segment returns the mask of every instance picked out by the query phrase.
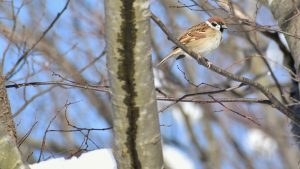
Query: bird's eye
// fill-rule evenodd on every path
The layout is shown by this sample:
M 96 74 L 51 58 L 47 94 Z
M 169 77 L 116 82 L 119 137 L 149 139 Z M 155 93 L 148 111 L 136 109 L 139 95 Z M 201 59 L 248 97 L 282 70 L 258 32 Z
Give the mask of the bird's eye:
M 217 23 L 213 22 L 212 21 L 212 26 L 216 27 L 217 25 Z

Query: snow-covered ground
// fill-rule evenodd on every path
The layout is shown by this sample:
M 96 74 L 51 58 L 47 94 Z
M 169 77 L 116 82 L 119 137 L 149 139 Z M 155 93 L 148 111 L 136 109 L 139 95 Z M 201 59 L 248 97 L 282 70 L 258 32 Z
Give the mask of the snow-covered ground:
M 91 152 L 84 153 L 79 157 L 74 157 L 70 159 L 58 158 L 52 159 L 38 163 L 30 165 L 30 169 L 100 169 L 98 168 L 105 169 L 116 169 L 116 163 L 114 158 L 112 154 L 112 149 L 98 149 L 100 150 L 89 151 Z M 164 146 L 163 150 L 164 152 L 164 157 L 165 163 L 173 169 L 194 169 L 193 162 L 183 153 L 178 149 L 174 147 L 170 146 Z

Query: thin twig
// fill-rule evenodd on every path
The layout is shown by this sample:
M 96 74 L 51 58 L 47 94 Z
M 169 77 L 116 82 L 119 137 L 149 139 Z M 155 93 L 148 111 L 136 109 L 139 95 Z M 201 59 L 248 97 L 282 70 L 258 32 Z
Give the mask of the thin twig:
M 23 60 L 27 58 L 30 53 L 38 44 L 45 36 L 50 30 L 58 20 L 61 16 L 66 10 L 69 4 L 70 0 L 68 0 L 65 5 L 63 9 L 59 12 L 55 18 L 47 28 L 42 34 L 38 40 L 33 44 L 31 48 L 27 49 L 23 54 L 17 61 L 13 68 L 5 75 L 5 78 L 6 80 L 10 78 L 13 73 L 14 73 L 18 66 Z
M 217 98 L 219 102 L 233 102 L 250 103 L 256 103 L 269 105 L 273 104 L 269 101 L 271 100 L 265 99 L 247 98 Z M 208 99 L 196 99 L 191 98 L 187 99 L 181 99 L 180 102 L 190 102 L 202 104 L 213 103 L 218 103 L 214 100 Z M 162 97 L 158 96 L 157 99 L 159 101 L 178 101 L 179 98 L 173 97 Z
M 210 97 L 216 102 L 218 103 L 226 109 L 231 111 L 236 114 L 242 117 L 247 119 L 257 125 L 260 126 L 260 124 L 250 117 L 247 116 L 232 109 L 228 107 L 221 102 L 217 99 L 216 100 L 213 96 L 209 95 L 208 96 Z
M 176 104 L 179 102 L 184 101 L 185 98 L 198 95 L 202 95 L 215 94 L 226 92 L 232 91 L 241 87 L 245 85 L 242 83 L 240 84 L 239 85 L 224 89 L 220 89 L 211 91 L 198 92 L 196 93 L 186 94 L 180 97 L 176 100 L 175 101 L 175 102 L 169 105 L 162 110 L 163 111 Z M 165 97 L 169 99 L 170 97 L 169 98 L 166 94 Z M 185 101 L 187 101 L 186 99 Z
M 75 87 L 79 88 L 92 90 L 105 92 L 109 92 L 109 90 L 107 86 L 102 86 L 84 84 L 76 83 L 67 83 L 59 81 L 51 81 L 49 82 L 36 82 L 20 83 L 16 84 L 6 85 L 6 88 L 18 88 L 28 86 L 38 86 L 51 85 L 64 86 Z

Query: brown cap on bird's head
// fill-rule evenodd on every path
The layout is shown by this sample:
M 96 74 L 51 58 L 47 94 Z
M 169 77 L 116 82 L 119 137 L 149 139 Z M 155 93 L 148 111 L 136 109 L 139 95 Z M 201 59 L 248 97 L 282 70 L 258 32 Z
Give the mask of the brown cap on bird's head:
M 227 27 L 225 23 L 224 19 L 218 16 L 214 16 L 208 19 L 208 20 L 210 23 L 215 22 L 222 26 L 225 30 Z

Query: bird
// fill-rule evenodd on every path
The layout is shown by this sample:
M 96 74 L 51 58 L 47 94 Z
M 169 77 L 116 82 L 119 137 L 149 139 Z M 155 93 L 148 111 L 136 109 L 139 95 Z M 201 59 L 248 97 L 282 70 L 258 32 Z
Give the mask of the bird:
M 225 23 L 224 19 L 218 16 L 212 16 L 214 17 L 210 17 L 207 21 L 203 22 L 200 23 L 191 27 L 181 34 L 178 38 L 179 41 L 189 49 L 196 53 L 201 57 L 209 53 L 215 49 L 219 46 L 223 38 L 223 31 L 228 28 L 227 27 Z M 167 55 L 157 66 L 161 66 L 163 64 L 169 59 L 173 57 L 177 56 L 177 59 L 181 59 L 187 55 L 182 49 L 176 46 L 177 47 L 174 47 L 172 52 Z

